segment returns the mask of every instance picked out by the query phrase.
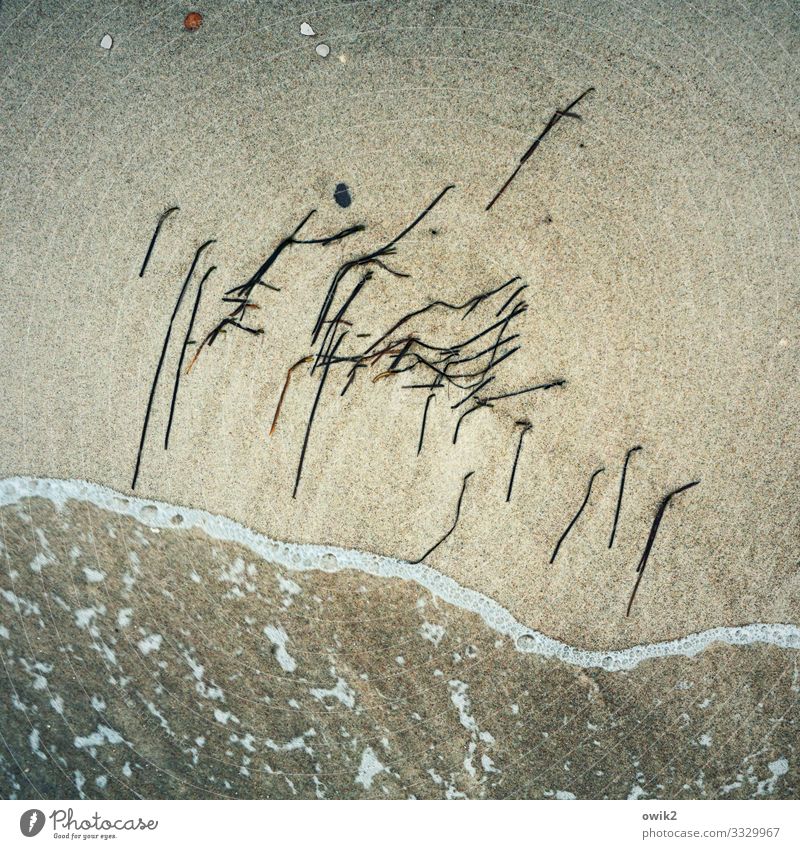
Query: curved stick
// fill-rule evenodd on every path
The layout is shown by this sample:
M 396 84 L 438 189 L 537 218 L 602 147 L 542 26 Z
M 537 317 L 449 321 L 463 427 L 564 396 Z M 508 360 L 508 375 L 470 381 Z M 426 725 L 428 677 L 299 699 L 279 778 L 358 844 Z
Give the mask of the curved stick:
M 181 209 L 177 205 L 164 211 L 160 217 L 155 228 L 141 267 L 139 274 L 140 278 L 143 277 L 148 264 L 161 228 L 165 220 L 173 213 Z
M 277 404 L 272 423 L 270 428 L 269 435 L 272 436 L 276 428 L 278 420 L 293 371 L 302 364 L 309 362 L 314 358 L 311 354 L 299 360 L 288 369 L 285 381 Z
M 190 339 L 195 320 L 202 294 L 204 284 L 210 275 L 217 267 L 212 265 L 206 272 L 199 284 L 191 316 L 184 339 L 177 367 L 174 381 L 172 398 L 167 426 L 165 434 L 164 449 L 167 450 L 169 446 L 169 440 L 177 398 L 182 367 L 186 352 Z
M 461 506 L 468 479 L 474 474 L 473 470 L 464 476 L 462 487 L 457 503 L 456 510 L 456 515 L 453 523 L 451 527 L 444 536 L 423 554 L 419 559 L 408 562 L 413 565 L 421 563 L 423 561 L 450 536 L 455 529 L 460 516 Z
M 587 490 L 583 502 L 575 515 L 559 539 L 555 547 L 549 562 L 553 563 L 564 540 L 579 518 L 587 504 L 589 500 L 593 484 L 596 476 L 605 470 L 603 466 L 593 472 L 590 478 Z
M 480 399 L 476 399 L 475 406 L 461 414 L 457 422 L 454 432 L 452 443 L 454 445 L 456 444 L 462 422 L 467 416 L 477 410 L 485 407 L 492 408 L 491 404 Z
M 656 512 L 646 544 L 637 567 L 638 576 L 631 594 L 626 611 L 626 617 L 628 617 L 654 543 L 662 519 L 667 506 L 670 501 L 674 496 L 691 488 L 701 482 L 697 480 L 681 486 L 666 495 L 660 504 Z

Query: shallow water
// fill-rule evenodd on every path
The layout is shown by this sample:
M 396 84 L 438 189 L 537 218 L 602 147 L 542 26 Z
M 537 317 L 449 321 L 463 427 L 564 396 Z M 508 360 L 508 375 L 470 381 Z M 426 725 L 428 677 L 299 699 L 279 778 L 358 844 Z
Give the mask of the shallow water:
M 0 794 L 4 797 L 231 797 L 614 798 L 792 798 L 798 788 L 796 709 L 800 680 L 797 651 L 750 637 L 749 644 L 714 643 L 691 657 L 676 652 L 628 659 L 614 670 L 579 667 L 579 653 L 559 659 L 518 650 L 509 625 L 485 599 L 483 609 L 471 610 L 472 595 L 424 573 L 381 572 L 382 559 L 303 547 L 269 543 L 225 519 L 124 496 L 84 484 L 18 480 L 1 485 L 2 554 L 6 564 L 0 587 L 0 648 L 11 691 L 0 707 L 5 748 L 0 753 Z

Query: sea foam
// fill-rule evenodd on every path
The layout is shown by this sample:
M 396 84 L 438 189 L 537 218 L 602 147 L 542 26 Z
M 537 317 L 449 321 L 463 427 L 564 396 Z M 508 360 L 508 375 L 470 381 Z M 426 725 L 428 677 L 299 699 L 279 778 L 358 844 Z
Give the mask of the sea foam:
M 47 499 L 60 509 L 70 500 L 87 503 L 135 520 L 153 529 L 198 528 L 214 539 L 241 544 L 265 560 L 293 571 L 323 570 L 329 572 L 356 570 L 378 577 L 391 577 L 414 581 L 448 603 L 477 614 L 495 631 L 511 638 L 519 651 L 559 660 L 581 668 L 596 667 L 612 671 L 631 670 L 644 660 L 674 656 L 694 656 L 716 642 L 739 646 L 764 643 L 787 649 L 800 649 L 800 629 L 796 625 L 757 623 L 734 627 L 717 627 L 672 640 L 603 651 L 584 649 L 566 644 L 525 626 L 500 604 L 481 593 L 463 586 L 451 578 L 424 564 L 413 564 L 385 556 L 331 546 L 286 543 L 273 540 L 229 518 L 204 511 L 122 494 L 106 487 L 77 479 L 63 480 L 45 478 L 13 477 L 0 481 L 0 506 L 18 504 L 23 498 L 36 497 Z

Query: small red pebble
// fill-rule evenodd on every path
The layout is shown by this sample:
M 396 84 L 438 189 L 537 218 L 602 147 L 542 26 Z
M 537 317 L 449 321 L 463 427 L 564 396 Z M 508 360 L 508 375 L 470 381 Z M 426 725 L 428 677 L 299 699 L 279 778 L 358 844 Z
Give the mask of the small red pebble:
M 203 21 L 203 15 L 197 12 L 191 12 L 186 15 L 183 23 L 184 27 L 187 31 L 195 31 L 199 29 Z

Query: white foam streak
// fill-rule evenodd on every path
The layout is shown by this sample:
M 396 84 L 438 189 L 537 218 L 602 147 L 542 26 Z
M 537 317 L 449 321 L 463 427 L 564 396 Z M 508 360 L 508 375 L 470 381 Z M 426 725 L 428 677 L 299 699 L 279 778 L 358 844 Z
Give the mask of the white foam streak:
M 90 504 L 134 519 L 151 528 L 198 528 L 216 540 L 240 543 L 262 558 L 286 569 L 297 571 L 320 570 L 331 572 L 353 569 L 378 577 L 393 577 L 414 581 L 446 602 L 479 615 L 490 628 L 513 639 L 518 650 L 560 660 L 579 667 L 598 667 L 613 671 L 633 669 L 644 660 L 672 656 L 694 656 L 716 642 L 739 646 L 764 643 L 787 649 L 800 649 L 800 628 L 794 625 L 757 623 L 736 627 L 718 627 L 673 640 L 604 651 L 577 648 L 533 630 L 518 622 L 509 611 L 485 595 L 462 586 L 454 580 L 423 564 L 414 564 L 374 554 L 328 546 L 276 542 L 228 518 L 197 509 L 179 507 L 163 502 L 124 495 L 109 488 L 84 481 L 21 477 L 0 480 L 0 506 L 16 504 L 26 497 L 44 497 L 61 509 L 69 499 Z

